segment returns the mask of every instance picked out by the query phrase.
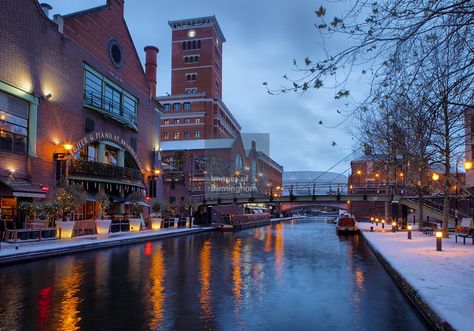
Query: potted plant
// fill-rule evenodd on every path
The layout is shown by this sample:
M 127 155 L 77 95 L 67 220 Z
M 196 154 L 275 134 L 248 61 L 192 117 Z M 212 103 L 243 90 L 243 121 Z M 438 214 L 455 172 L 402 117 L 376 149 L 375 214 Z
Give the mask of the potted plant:
M 25 221 L 28 222 L 35 221 L 39 219 L 40 214 L 42 211 L 42 207 L 40 203 L 28 202 L 21 202 L 18 207 L 18 211 L 24 214 L 25 216 Z
M 42 210 L 45 218 L 48 222 L 48 227 L 54 226 L 55 222 L 58 218 L 58 213 L 59 215 L 60 210 L 58 206 L 55 202 L 47 202 L 43 204 L 43 208 Z
M 109 207 L 110 203 L 110 200 L 106 193 L 102 190 L 101 190 L 99 191 L 98 191 L 95 198 L 96 198 L 96 203 L 98 204 L 99 208 L 99 219 L 95 219 L 96 226 L 96 230 L 97 234 L 108 234 L 110 230 L 111 223 L 112 219 L 104 219 L 105 209 Z
M 69 220 L 72 218 L 72 214 L 77 208 L 81 206 L 85 199 L 81 185 L 71 184 L 57 190 L 55 196 L 55 200 L 56 204 L 61 212 L 62 216 L 62 221 L 57 221 L 56 224 L 58 228 L 59 236 L 61 238 L 72 238 L 75 222 Z
M 197 209 L 199 206 L 198 202 L 194 200 L 190 197 L 189 197 L 185 199 L 184 204 L 185 209 L 188 213 L 188 215 L 186 218 L 186 227 L 192 228 L 194 219 L 193 214 L 193 212 L 197 211 Z
M 151 226 L 153 230 L 159 230 L 161 227 L 162 220 L 161 215 L 162 204 L 158 201 L 156 201 L 152 204 L 151 208 L 152 214 L 153 214 L 151 218 Z
M 129 229 L 132 232 L 136 232 L 140 231 L 141 224 L 142 222 L 141 215 L 144 203 L 144 198 L 142 194 L 138 192 L 131 192 L 127 197 L 127 202 L 130 208 Z

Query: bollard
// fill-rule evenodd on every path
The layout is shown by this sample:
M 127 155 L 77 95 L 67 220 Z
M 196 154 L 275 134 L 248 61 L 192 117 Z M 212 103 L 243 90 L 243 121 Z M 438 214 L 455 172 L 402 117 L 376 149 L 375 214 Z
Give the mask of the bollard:
M 18 250 L 18 245 L 15 245 L 15 249 Z
M 436 234 L 436 251 L 442 251 L 442 237 L 443 233 L 441 231 L 437 231 Z
M 370 227 L 370 232 L 373 232 L 373 226 Z
M 392 231 L 394 234 L 397 230 L 397 223 L 396 222 L 392 222 Z
M 385 221 L 385 220 L 380 221 L 382 222 L 382 229 L 384 229 Z
M 410 225 L 407 226 L 408 232 L 408 239 L 411 240 L 412 238 L 412 226 Z

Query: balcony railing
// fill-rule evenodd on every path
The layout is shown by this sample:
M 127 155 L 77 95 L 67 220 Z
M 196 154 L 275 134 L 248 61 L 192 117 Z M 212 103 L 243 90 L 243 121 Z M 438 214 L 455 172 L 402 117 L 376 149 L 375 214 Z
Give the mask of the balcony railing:
M 128 125 L 133 128 L 137 128 L 137 114 L 133 111 L 125 107 L 119 103 L 101 94 L 100 92 L 91 90 L 84 90 L 84 105 L 95 109 L 113 118 L 118 121 Z
M 143 174 L 139 170 L 130 168 L 123 167 L 91 161 L 73 160 L 69 165 L 69 175 L 83 176 L 100 178 L 117 180 L 122 181 L 128 181 L 135 182 L 144 180 Z

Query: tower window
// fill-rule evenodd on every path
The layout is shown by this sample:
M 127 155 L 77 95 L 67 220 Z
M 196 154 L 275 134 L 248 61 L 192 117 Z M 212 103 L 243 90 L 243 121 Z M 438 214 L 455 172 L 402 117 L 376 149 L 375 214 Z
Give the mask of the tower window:
M 195 49 L 196 49 L 197 42 L 195 41 L 197 40 L 193 40 L 192 43 L 192 48 Z
M 200 49 L 201 47 L 201 40 L 198 40 L 197 43 L 197 48 Z
M 196 79 L 197 75 L 195 74 L 186 74 L 186 81 L 190 82 L 192 81 L 196 81 Z
M 185 50 L 187 49 L 187 44 L 184 40 L 182 43 L 182 49 Z

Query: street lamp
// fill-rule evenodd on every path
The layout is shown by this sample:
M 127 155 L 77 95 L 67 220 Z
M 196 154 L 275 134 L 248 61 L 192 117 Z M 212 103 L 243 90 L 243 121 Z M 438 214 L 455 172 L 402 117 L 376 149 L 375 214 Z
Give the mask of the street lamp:
M 68 180 L 69 172 L 69 164 L 71 156 L 72 155 L 66 155 L 65 174 L 65 186 L 68 186 L 69 184 Z M 63 145 L 63 147 L 67 152 L 67 154 L 71 154 L 70 153 L 73 148 L 73 145 L 67 143 Z
M 408 239 L 411 240 L 412 238 L 412 225 L 408 225 L 407 227 L 408 231 Z

